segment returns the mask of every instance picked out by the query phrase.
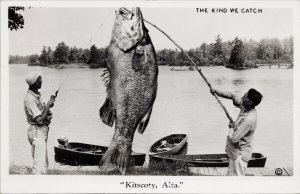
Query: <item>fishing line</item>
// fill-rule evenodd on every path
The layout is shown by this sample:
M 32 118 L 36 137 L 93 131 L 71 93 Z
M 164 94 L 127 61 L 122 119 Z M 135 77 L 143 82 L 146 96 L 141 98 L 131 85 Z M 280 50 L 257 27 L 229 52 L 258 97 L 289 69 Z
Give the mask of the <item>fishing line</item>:
M 89 47 L 88 46 L 92 41 L 101 27 L 102 27 L 109 17 L 114 11 L 113 10 L 108 13 L 108 14 L 100 24 L 93 35 L 92 36 L 92 37 L 86 45 L 85 48 Z M 70 73 L 67 73 L 67 76 L 63 79 L 58 88 L 55 92 L 55 95 L 54 96 L 56 97 L 58 93 L 58 92 L 61 88 L 62 86 L 65 82 L 66 81 L 67 81 L 70 75 Z M 82 51 L 76 60 L 74 64 L 77 64 L 79 60 L 83 53 L 84 53 L 85 49 L 82 49 Z
M 145 19 L 138 16 L 136 17 L 138 17 L 158 30 L 162 33 L 178 48 L 183 52 L 202 77 L 210 89 L 211 90 L 212 88 L 210 83 L 202 72 L 198 67 L 196 64 L 191 58 L 183 49 L 183 48 L 178 45 L 173 39 L 162 30 L 158 27 Z M 227 117 L 232 124 L 233 122 L 233 120 L 226 108 L 219 99 L 215 92 L 213 95 L 216 99 L 224 111 Z M 130 13 L 134 16 L 135 14 L 127 9 L 123 7 L 121 10 L 124 14 L 128 15 L 128 13 Z

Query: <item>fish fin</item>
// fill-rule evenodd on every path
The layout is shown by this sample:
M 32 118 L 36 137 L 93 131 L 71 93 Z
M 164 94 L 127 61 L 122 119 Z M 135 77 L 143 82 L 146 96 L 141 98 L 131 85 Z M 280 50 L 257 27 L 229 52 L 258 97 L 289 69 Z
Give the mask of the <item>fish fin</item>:
M 99 112 L 100 117 L 105 124 L 111 127 L 113 126 L 115 119 L 115 111 L 113 107 L 110 99 L 108 95 L 104 103 L 100 109 Z
M 131 149 L 132 142 L 124 138 L 123 140 L 117 142 L 113 141 L 103 156 L 99 164 L 99 167 L 103 170 L 105 171 L 112 170 L 111 167 L 113 167 L 118 168 L 118 169 L 121 174 L 125 174 L 127 170 L 129 163 L 130 159 Z
M 152 111 L 152 107 L 151 107 L 143 118 L 140 122 L 138 126 L 138 132 L 142 134 L 143 134 L 149 122 Z
M 110 72 L 108 68 L 104 70 L 102 75 L 100 76 L 104 79 L 101 80 L 103 81 L 105 86 L 106 86 L 107 92 L 108 94 L 110 90 Z
M 104 86 L 105 84 L 107 92 L 108 93 L 105 101 L 101 108 L 100 107 L 99 113 L 100 117 L 105 124 L 111 127 L 113 126 L 115 118 L 115 111 L 112 105 L 112 103 L 109 96 L 110 94 L 110 72 L 108 68 L 107 69 L 106 68 L 101 76 L 102 78 L 103 76 L 103 81 L 105 82 Z

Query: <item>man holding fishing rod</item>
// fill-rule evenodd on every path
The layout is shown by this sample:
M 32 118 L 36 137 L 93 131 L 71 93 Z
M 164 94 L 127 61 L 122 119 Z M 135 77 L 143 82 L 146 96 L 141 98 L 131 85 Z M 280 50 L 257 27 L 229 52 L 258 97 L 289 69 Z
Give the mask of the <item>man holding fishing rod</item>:
M 259 92 L 252 88 L 247 92 L 246 92 L 242 98 L 239 98 L 233 94 L 229 92 L 222 92 L 211 88 L 211 93 L 223 98 L 231 99 L 236 107 L 240 108 L 241 110 L 235 122 L 229 122 L 229 130 L 226 142 L 226 151 L 228 155 L 229 159 L 229 163 L 227 175 L 230 176 L 245 176 L 245 171 L 247 167 L 248 162 L 251 158 L 252 154 L 252 142 L 257 123 L 257 115 L 255 107 L 260 103 L 263 96 Z
M 27 119 L 27 121 L 30 125 L 28 129 L 28 139 L 31 145 L 32 157 L 33 157 L 32 174 L 43 174 L 41 175 L 47 174 L 48 160 L 47 147 L 47 143 L 49 127 L 51 121 L 52 115 L 50 108 L 54 107 L 54 102 L 57 95 L 57 91 L 54 96 L 52 94 L 50 98 L 46 104 L 42 101 L 41 95 L 39 91 L 42 85 L 42 77 L 40 73 L 33 72 L 26 76 L 26 81 L 29 86 L 28 92 L 26 94 L 24 100 L 24 106 L 25 112 Z
M 252 141 L 256 127 L 257 121 L 257 116 L 256 112 L 255 107 L 260 103 L 263 96 L 257 91 L 254 89 L 250 89 L 241 99 L 237 98 L 234 94 L 227 92 L 227 93 L 216 90 L 212 88 L 210 83 L 196 64 L 192 59 L 172 38 L 159 28 L 155 25 L 148 21 L 142 18 L 144 21 L 154 27 L 162 33 L 182 51 L 183 53 L 190 61 L 209 87 L 213 95 L 219 103 L 223 109 L 227 117 L 230 121 L 229 128 L 229 132 L 227 138 L 226 147 L 226 151 L 230 160 L 227 175 L 233 175 L 244 176 L 247 166 L 248 162 L 251 158 L 252 154 Z M 227 110 L 219 100 L 217 96 L 232 100 L 234 105 L 240 108 L 241 110 L 235 122 L 232 119 Z M 126 9 L 122 9 L 128 12 L 131 12 Z

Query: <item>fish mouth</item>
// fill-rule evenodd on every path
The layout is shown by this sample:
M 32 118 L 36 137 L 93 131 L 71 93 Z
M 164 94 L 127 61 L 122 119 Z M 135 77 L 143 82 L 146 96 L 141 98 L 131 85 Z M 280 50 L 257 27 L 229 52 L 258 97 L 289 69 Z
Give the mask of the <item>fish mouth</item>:
M 119 7 L 118 14 L 121 14 L 123 16 L 128 16 L 129 14 L 133 15 L 133 12 L 131 11 L 129 11 L 129 9 L 125 7 L 121 7 L 120 9 Z
M 140 8 L 138 7 L 131 8 L 121 7 L 117 12 L 117 14 L 119 14 L 123 16 L 125 18 L 130 20 L 134 18 L 135 17 L 137 19 L 142 18 L 142 16 Z

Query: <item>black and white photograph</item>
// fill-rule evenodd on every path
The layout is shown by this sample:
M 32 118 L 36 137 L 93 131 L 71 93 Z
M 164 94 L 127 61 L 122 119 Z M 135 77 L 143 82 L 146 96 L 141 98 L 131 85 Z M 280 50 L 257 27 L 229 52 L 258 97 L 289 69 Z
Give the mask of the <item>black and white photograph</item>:
M 299 105 L 299 80 L 297 76 L 299 61 L 299 45 L 300 1 L 294 1 L 215 1 L 211 2 L 205 1 L 88 1 L 1 1 L 1 193 L 38 192 L 77 192 L 168 193 L 210 193 L 237 192 L 241 193 L 268 192 L 300 192 L 299 179 Z

